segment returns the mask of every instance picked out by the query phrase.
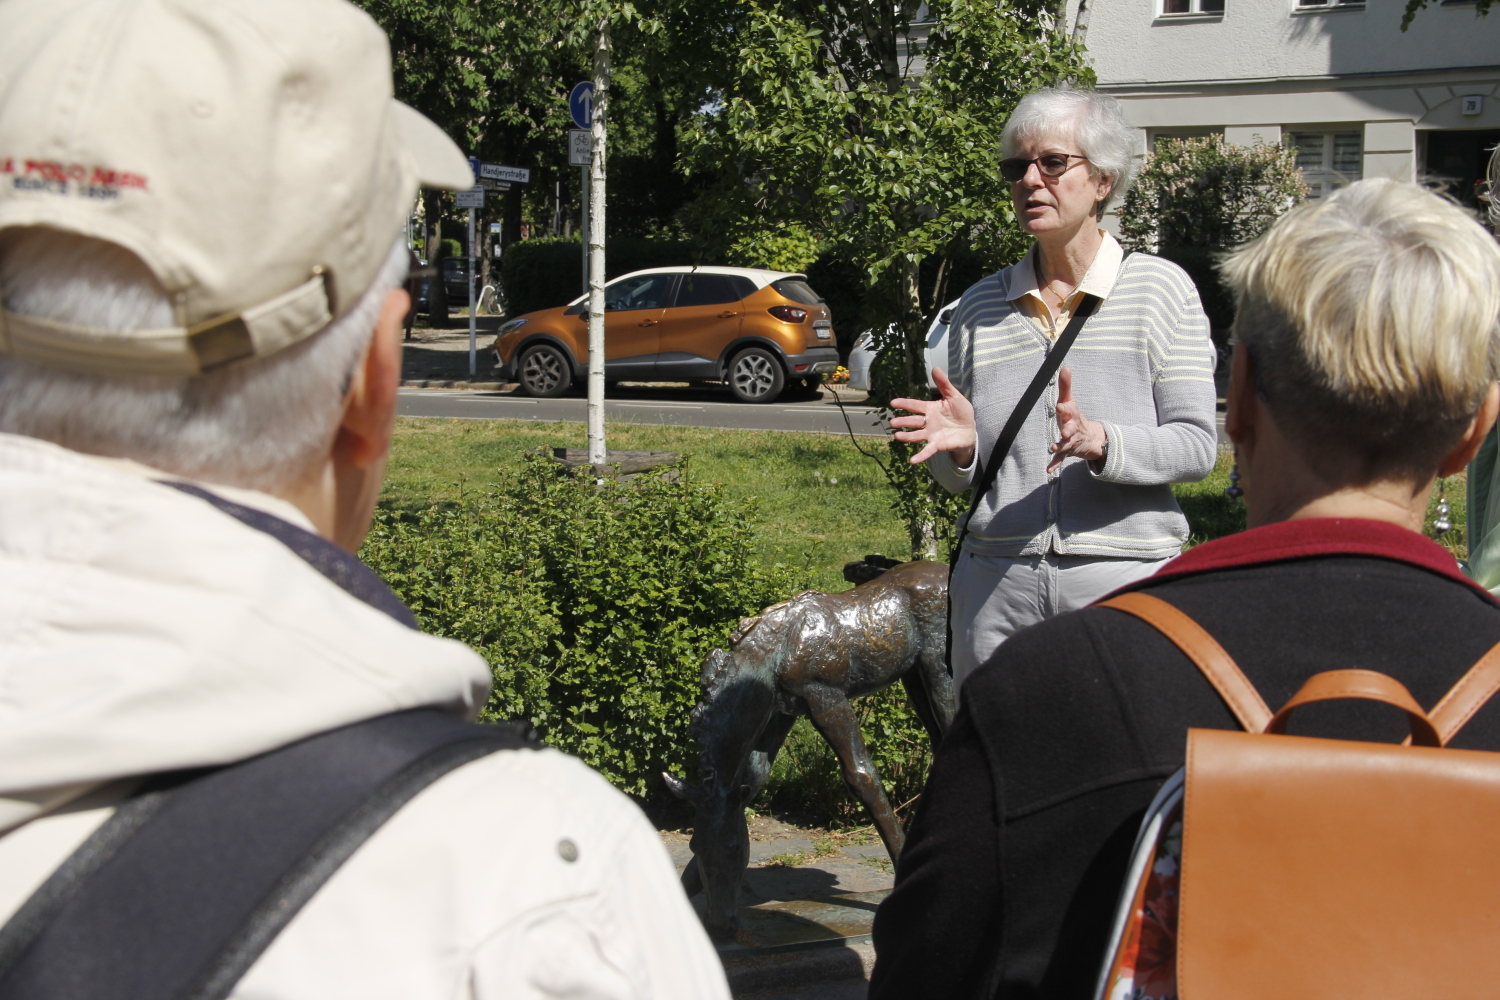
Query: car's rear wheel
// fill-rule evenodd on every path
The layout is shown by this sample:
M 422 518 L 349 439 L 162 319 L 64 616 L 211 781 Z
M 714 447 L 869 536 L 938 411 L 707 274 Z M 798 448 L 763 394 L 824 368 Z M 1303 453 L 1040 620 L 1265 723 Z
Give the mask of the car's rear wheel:
M 733 395 L 742 402 L 753 403 L 770 403 L 780 396 L 786 384 L 785 372 L 776 356 L 764 348 L 750 347 L 736 354 L 729 364 L 728 381 Z
M 549 344 L 541 344 L 529 348 L 523 353 L 518 366 L 518 377 L 521 388 L 529 396 L 540 398 L 554 398 L 565 393 L 573 381 L 570 361 L 561 350 Z

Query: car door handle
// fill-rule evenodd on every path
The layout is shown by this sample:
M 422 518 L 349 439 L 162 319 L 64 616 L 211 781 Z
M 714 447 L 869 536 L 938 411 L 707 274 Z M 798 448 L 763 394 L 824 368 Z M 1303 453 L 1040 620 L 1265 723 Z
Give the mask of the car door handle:
M 738 315 L 738 311 L 724 311 L 718 314 L 718 318 L 731 318 Z
M 641 321 L 638 326 L 645 327 L 659 324 L 659 320 L 653 319 L 646 319 Z

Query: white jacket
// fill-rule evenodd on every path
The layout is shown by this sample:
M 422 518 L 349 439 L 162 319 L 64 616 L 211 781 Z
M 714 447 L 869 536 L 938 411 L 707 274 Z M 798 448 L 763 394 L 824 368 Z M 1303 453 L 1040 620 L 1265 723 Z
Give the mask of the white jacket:
M 141 466 L 88 457 L 31 439 L 0 434 L 0 924 L 110 815 L 136 775 L 240 760 L 309 735 L 393 711 L 434 704 L 471 716 L 485 700 L 490 675 L 480 656 L 461 644 L 415 632 L 338 588 L 276 539 L 239 522 L 200 499 L 154 481 L 163 477 Z M 404 807 L 344 864 L 251 968 L 232 995 L 237 1000 L 459 1000 L 463 998 L 727 998 L 721 965 L 678 884 L 664 846 L 639 810 L 590 769 L 555 750 L 497 752 L 449 772 Z M 208 486 L 219 495 L 312 530 L 296 508 L 264 494 Z

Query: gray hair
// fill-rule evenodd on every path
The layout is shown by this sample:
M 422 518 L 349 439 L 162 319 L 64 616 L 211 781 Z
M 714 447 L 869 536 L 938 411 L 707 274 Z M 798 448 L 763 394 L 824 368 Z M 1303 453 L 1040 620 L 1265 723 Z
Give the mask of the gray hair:
M 169 473 L 220 484 L 273 492 L 296 482 L 326 455 L 336 434 L 349 381 L 373 334 L 386 294 L 403 282 L 410 257 L 399 240 L 372 285 L 350 311 L 311 337 L 267 358 L 195 377 L 121 377 L 71 373 L 0 353 L 0 431 L 42 439 L 79 452 L 134 460 Z M 168 294 L 140 259 L 117 245 L 55 230 L 33 228 L 10 231 L 0 243 L 0 299 L 8 310 L 24 315 L 121 332 L 170 326 L 176 322 Z
M 1237 300 L 1234 334 L 1251 352 L 1257 384 L 1280 428 L 1331 477 L 1358 484 L 1396 476 L 1418 481 L 1431 476 L 1465 431 L 1500 369 L 1500 246 L 1463 208 L 1412 183 L 1368 178 L 1291 210 L 1261 237 L 1229 256 L 1220 267 Z
M 1002 156 L 1013 157 L 1022 144 L 1053 138 L 1071 138 L 1088 160 L 1092 175 L 1113 181 L 1110 194 L 1098 203 L 1097 210 L 1101 216 L 1112 201 L 1123 197 L 1133 180 L 1138 167 L 1135 152 L 1138 130 L 1127 121 L 1120 102 L 1113 97 L 1090 90 L 1067 88 L 1044 88 L 1023 97 L 1007 121 L 1001 139 Z

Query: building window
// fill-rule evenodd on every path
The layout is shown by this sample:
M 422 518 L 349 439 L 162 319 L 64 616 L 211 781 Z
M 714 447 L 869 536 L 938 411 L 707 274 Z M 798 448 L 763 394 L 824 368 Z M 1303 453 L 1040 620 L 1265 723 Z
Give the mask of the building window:
M 1290 134 L 1286 142 L 1297 149 L 1297 164 L 1311 190 L 1311 197 L 1318 198 L 1361 178 L 1363 164 L 1362 133 L 1358 131 L 1336 132 L 1303 132 Z
M 1225 0 L 1162 0 L 1161 16 L 1198 14 L 1209 15 L 1223 15 L 1225 8 Z
M 1296 0 L 1297 9 L 1301 10 L 1310 9 L 1361 8 L 1365 6 L 1364 0 Z

